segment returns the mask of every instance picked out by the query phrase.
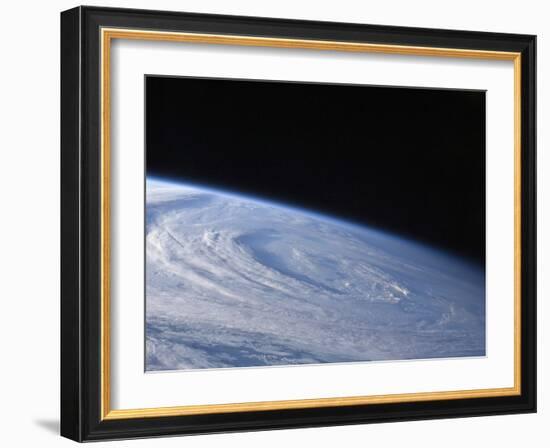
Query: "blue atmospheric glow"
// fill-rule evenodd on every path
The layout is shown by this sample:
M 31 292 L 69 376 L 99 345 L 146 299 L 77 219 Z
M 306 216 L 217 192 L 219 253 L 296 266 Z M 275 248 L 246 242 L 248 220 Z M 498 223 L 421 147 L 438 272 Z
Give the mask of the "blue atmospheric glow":
M 478 270 L 478 268 L 469 262 L 442 249 L 411 238 L 406 238 L 391 232 L 375 227 L 328 215 L 312 210 L 292 205 L 288 205 L 268 200 L 259 196 L 251 194 L 221 189 L 198 183 L 189 182 L 171 178 L 147 175 L 146 180 L 176 186 L 184 187 L 225 197 L 249 201 L 290 212 L 297 213 L 353 230 L 358 231 L 362 233 L 366 232 L 384 239 L 389 243 L 391 241 L 396 244 L 406 243 L 409 246 L 413 246 L 423 251 L 430 250 L 435 255 L 453 261 L 453 263 L 460 264 L 464 268 Z

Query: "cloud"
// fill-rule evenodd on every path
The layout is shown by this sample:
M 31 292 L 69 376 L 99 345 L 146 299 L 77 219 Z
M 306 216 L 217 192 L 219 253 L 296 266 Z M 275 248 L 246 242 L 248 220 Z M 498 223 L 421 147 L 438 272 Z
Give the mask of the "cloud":
M 484 276 L 446 256 L 395 237 L 282 206 L 187 185 L 168 183 L 147 179 L 146 290 L 146 370 L 168 370 L 357 361 L 387 360 L 485 355 Z

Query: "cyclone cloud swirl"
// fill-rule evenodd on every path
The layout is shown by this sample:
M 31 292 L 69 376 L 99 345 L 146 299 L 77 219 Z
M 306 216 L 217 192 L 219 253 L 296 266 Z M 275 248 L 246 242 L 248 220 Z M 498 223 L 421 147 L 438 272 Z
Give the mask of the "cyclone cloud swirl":
M 378 361 L 485 355 L 485 303 L 483 271 L 450 256 L 382 232 L 292 208 L 200 187 L 148 178 L 146 184 L 146 371 L 306 364 L 313 363 Z

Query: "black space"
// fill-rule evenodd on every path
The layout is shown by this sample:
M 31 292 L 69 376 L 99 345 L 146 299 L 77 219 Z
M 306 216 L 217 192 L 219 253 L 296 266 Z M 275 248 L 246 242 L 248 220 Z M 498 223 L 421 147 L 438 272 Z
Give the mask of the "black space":
M 148 175 L 161 176 L 247 193 L 349 219 L 419 240 L 466 257 L 482 265 L 485 259 L 485 92 L 475 91 L 345 85 L 146 76 L 146 159 Z

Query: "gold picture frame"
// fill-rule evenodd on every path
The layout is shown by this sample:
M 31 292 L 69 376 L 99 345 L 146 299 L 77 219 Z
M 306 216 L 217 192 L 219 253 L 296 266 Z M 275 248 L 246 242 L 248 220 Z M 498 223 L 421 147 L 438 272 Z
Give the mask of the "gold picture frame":
M 165 29 L 149 29 L 142 25 L 129 26 L 134 20 L 129 12 L 114 12 L 101 8 L 77 9 L 64 13 L 67 33 L 75 33 L 75 23 L 82 20 L 92 21 L 98 50 L 99 87 L 98 91 L 100 119 L 99 128 L 99 249 L 98 269 L 99 275 L 99 373 L 98 377 L 99 395 L 98 415 L 87 418 L 98 419 L 97 424 L 101 426 L 110 422 L 147 420 L 228 414 L 255 413 L 328 408 L 336 412 L 340 408 L 407 403 L 417 403 L 469 399 L 495 399 L 511 397 L 524 400 L 527 393 L 532 401 L 531 391 L 522 387 L 526 380 L 522 375 L 527 364 L 534 362 L 530 351 L 526 360 L 523 322 L 533 317 L 525 314 L 525 300 L 531 300 L 524 295 L 525 259 L 531 260 L 532 255 L 522 239 L 524 232 L 532 230 L 521 228 L 526 213 L 531 214 L 533 203 L 526 204 L 524 187 L 534 181 L 524 176 L 532 161 L 525 158 L 525 153 L 535 149 L 526 146 L 525 129 L 529 128 L 532 118 L 525 113 L 533 104 L 526 104 L 526 89 L 535 90 L 531 86 L 533 74 L 528 70 L 533 56 L 531 47 L 532 37 L 503 38 L 502 49 L 491 49 L 488 37 L 475 35 L 479 48 L 451 47 L 449 41 L 461 42 L 463 35 L 448 32 L 447 41 L 436 33 L 431 37 L 430 30 L 424 30 L 431 43 L 413 44 L 389 42 L 394 38 L 387 37 L 388 42 L 366 42 L 313 38 L 252 35 L 244 29 L 242 34 L 217 32 L 183 31 L 171 30 L 167 23 Z M 514 387 L 450 391 L 361 396 L 203 405 L 189 405 L 134 409 L 113 409 L 111 405 L 111 311 L 110 294 L 111 274 L 110 257 L 111 235 L 111 178 L 111 46 L 114 40 L 132 40 L 195 43 L 201 44 L 264 47 L 325 51 L 392 54 L 417 56 L 512 61 L 514 68 L 514 314 Z M 145 19 L 157 24 L 170 19 L 162 13 L 152 12 Z M 98 438 L 115 438 L 130 434 L 127 429 L 99 434 Z M 67 424 L 66 434 L 74 439 L 74 424 Z M 181 25 L 185 30 L 189 23 L 182 14 Z M 288 23 L 298 30 L 304 24 Z M 339 25 L 324 24 L 327 30 Z M 103 20 L 106 10 L 110 19 Z M 84 33 L 83 29 L 77 27 L 77 33 Z

